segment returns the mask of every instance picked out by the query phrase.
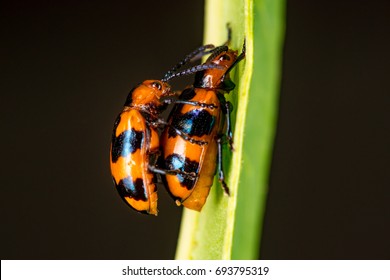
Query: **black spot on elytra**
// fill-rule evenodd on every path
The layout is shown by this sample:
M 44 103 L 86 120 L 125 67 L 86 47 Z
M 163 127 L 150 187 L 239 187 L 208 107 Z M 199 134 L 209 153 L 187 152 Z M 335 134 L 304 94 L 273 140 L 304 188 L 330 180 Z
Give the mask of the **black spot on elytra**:
M 215 117 L 210 114 L 207 110 L 203 109 L 196 109 L 183 114 L 174 114 L 172 117 L 172 121 L 171 125 L 180 131 L 185 133 L 190 136 L 196 136 L 200 137 L 204 135 L 209 135 L 214 127 L 215 125 Z M 175 137 L 177 133 L 173 128 L 169 128 L 168 133 L 169 137 Z
M 196 93 L 194 89 L 195 88 L 188 88 L 184 90 L 183 91 L 179 97 L 180 100 L 191 100 L 194 96 L 195 98 Z
M 129 197 L 130 197 L 138 201 L 138 200 L 147 201 L 147 196 L 145 187 L 142 179 L 138 178 L 134 180 L 129 176 L 119 181 L 119 182 L 116 186 L 119 193 L 122 198 Z
M 128 95 L 126 100 L 124 106 L 130 106 L 132 102 L 133 97 L 132 96 L 132 95 L 134 91 L 134 90 L 139 86 L 135 87 L 132 89 L 131 90 Z
M 166 169 L 171 170 L 177 170 L 182 171 L 188 173 L 193 173 L 198 174 L 199 164 L 197 161 L 193 161 L 189 159 L 178 154 L 174 154 L 176 153 L 170 155 L 166 158 L 164 162 L 165 166 Z M 194 177 L 194 180 L 193 180 L 186 176 L 180 175 L 182 174 L 178 174 L 176 175 L 181 185 L 189 190 L 193 188 L 196 181 Z
M 144 137 L 143 131 L 138 131 L 134 129 L 130 129 L 123 132 L 116 137 L 115 134 L 118 125 L 120 121 L 120 115 L 115 123 L 112 138 L 112 148 L 111 152 L 112 158 L 112 162 L 116 162 L 121 156 L 126 157 L 128 154 L 133 153 L 137 150 L 141 148 Z
M 205 75 L 205 71 L 200 71 L 195 74 L 194 85 L 195 88 L 204 88 L 205 86 L 205 82 L 206 84 L 205 79 L 206 81 Z

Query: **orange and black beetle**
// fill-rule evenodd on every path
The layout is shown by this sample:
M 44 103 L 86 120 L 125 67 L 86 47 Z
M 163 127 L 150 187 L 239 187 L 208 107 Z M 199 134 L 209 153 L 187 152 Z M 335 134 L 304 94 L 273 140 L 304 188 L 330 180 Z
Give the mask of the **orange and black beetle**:
M 150 156 L 159 152 L 159 137 L 157 131 L 157 126 L 150 124 L 157 121 L 160 110 L 164 105 L 160 100 L 161 97 L 168 96 L 170 92 L 170 86 L 166 83 L 155 80 L 147 80 L 142 83 L 131 91 L 127 99 L 123 110 L 115 121 L 112 137 L 110 159 L 112 176 L 116 187 L 120 195 L 128 205 L 138 211 L 150 214 L 157 215 L 157 193 L 154 175 L 148 168 L 150 163 Z
M 214 49 L 205 64 L 221 66 L 217 68 L 207 69 L 196 74 L 193 87 L 185 89 L 181 94 L 177 103 L 171 113 L 161 139 L 163 158 L 160 162 L 164 169 L 180 171 L 175 174 L 166 174 L 165 181 L 169 191 L 178 204 L 194 210 L 200 211 L 205 203 L 212 185 L 214 176 L 218 165 L 219 179 L 225 192 L 229 195 L 229 190 L 225 182 L 222 165 L 222 145 L 223 129 L 226 125 L 226 138 L 232 148 L 232 134 L 230 126 L 230 113 L 232 109 L 231 103 L 225 99 L 224 94 L 232 90 L 235 86 L 229 76 L 231 69 L 241 60 L 245 57 L 245 44 L 242 53 L 238 56 L 237 51 L 230 50 L 226 45 Z M 176 132 L 180 131 L 189 137 L 185 138 Z
M 167 174 L 177 174 L 178 172 L 169 170 L 167 171 L 158 169 L 155 165 L 159 151 L 159 137 L 157 131 L 157 127 L 166 123 L 159 119 L 159 115 L 167 103 L 172 103 L 171 99 L 162 100 L 161 98 L 174 95 L 167 81 L 174 77 L 190 74 L 216 67 L 216 65 L 198 65 L 186 70 L 179 72 L 176 71 L 182 66 L 193 59 L 210 52 L 211 45 L 207 45 L 199 48 L 190 54 L 170 71 L 166 74 L 164 79 L 160 80 L 147 80 L 131 90 L 124 105 L 124 108 L 116 120 L 114 126 L 110 151 L 110 158 L 111 172 L 114 183 L 120 195 L 127 204 L 139 212 L 148 214 L 157 215 L 157 199 L 156 180 L 155 173 Z M 186 134 L 176 129 L 176 132 L 186 138 Z M 182 176 L 187 176 L 183 172 Z

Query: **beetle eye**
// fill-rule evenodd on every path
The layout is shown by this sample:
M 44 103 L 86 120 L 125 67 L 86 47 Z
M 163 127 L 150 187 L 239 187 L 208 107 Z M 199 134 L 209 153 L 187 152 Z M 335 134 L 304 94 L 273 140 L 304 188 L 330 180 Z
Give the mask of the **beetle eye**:
M 152 87 L 157 88 L 159 90 L 163 89 L 162 88 L 162 85 L 158 82 L 153 82 L 152 85 Z
M 219 59 L 220 61 L 224 61 L 225 60 L 230 61 L 230 56 L 229 56 L 226 54 L 222 55 Z

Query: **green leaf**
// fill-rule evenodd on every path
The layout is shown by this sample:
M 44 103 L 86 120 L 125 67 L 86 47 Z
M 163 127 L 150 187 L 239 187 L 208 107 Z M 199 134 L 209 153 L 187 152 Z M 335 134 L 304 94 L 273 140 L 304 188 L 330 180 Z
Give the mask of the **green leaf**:
M 225 97 L 233 103 L 234 109 L 232 117 L 235 151 L 231 152 L 225 147 L 223 151 L 224 169 L 231 194 L 229 197 L 224 194 L 217 179 L 216 180 L 205 205 L 200 213 L 188 209 L 184 209 L 176 257 L 178 259 L 256 259 L 258 256 L 268 184 L 268 177 L 276 123 L 276 118 L 281 66 L 281 58 L 284 28 L 284 0 L 207 0 L 206 4 L 205 21 L 205 43 L 222 44 L 227 40 L 226 24 L 229 23 L 232 29 L 232 39 L 230 48 L 241 50 L 244 40 L 246 41 L 246 57 L 231 74 L 232 79 L 236 84 L 236 89 Z

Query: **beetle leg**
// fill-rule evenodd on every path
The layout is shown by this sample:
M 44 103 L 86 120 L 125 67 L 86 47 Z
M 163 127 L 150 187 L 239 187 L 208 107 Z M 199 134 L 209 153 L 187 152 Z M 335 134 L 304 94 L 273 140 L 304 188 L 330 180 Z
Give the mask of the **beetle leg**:
M 195 180 L 197 176 L 196 173 L 192 172 L 190 173 L 179 170 L 178 169 L 172 170 L 163 169 L 155 167 L 156 166 L 149 165 L 148 167 L 149 171 L 162 175 L 180 175 L 186 178 L 186 179 Z
M 228 101 L 223 105 L 225 105 L 226 115 L 226 137 L 228 141 L 229 147 L 231 151 L 234 151 L 233 136 L 233 134 L 231 128 L 231 113 L 233 109 L 233 106 L 231 102 L 229 101 Z
M 225 181 L 223 169 L 222 160 L 222 135 L 218 135 L 216 139 L 218 148 L 217 159 L 218 173 L 218 177 L 222 187 L 224 191 L 227 195 L 230 195 L 230 192 L 228 187 Z
M 177 100 L 175 103 L 191 105 L 195 106 L 199 106 L 203 108 L 215 109 L 219 107 L 214 104 L 210 104 L 194 101 Z
M 188 141 L 193 144 L 202 145 L 200 146 L 205 145 L 209 143 L 207 141 L 197 140 L 192 138 L 187 134 L 178 129 L 172 125 L 170 124 L 166 124 L 170 127 L 175 130 L 175 132 L 185 140 Z
M 172 170 L 163 169 L 159 167 L 157 167 L 157 161 L 162 152 L 158 151 L 154 151 L 156 152 L 152 152 L 148 155 L 153 155 L 153 158 L 150 158 L 150 161 L 148 167 L 149 171 L 157 174 L 164 175 L 181 175 L 186 178 L 191 180 L 195 180 L 196 176 L 197 176 L 196 173 L 192 172 L 190 173 L 179 170 L 178 169 Z
M 207 141 L 197 140 L 192 138 L 187 134 L 178 129 L 169 123 L 166 122 L 158 118 L 156 122 L 151 122 L 148 124 L 157 126 L 160 125 L 168 126 L 171 128 L 175 130 L 175 132 L 185 140 L 188 141 L 193 144 L 202 145 L 200 146 L 205 145 L 209 143 Z
M 218 107 L 217 105 L 213 104 L 204 103 L 195 101 L 179 100 L 176 100 L 172 98 L 167 98 L 162 100 L 163 103 L 170 104 L 174 103 L 175 104 L 184 104 L 189 105 L 203 107 L 201 108 L 217 109 Z

